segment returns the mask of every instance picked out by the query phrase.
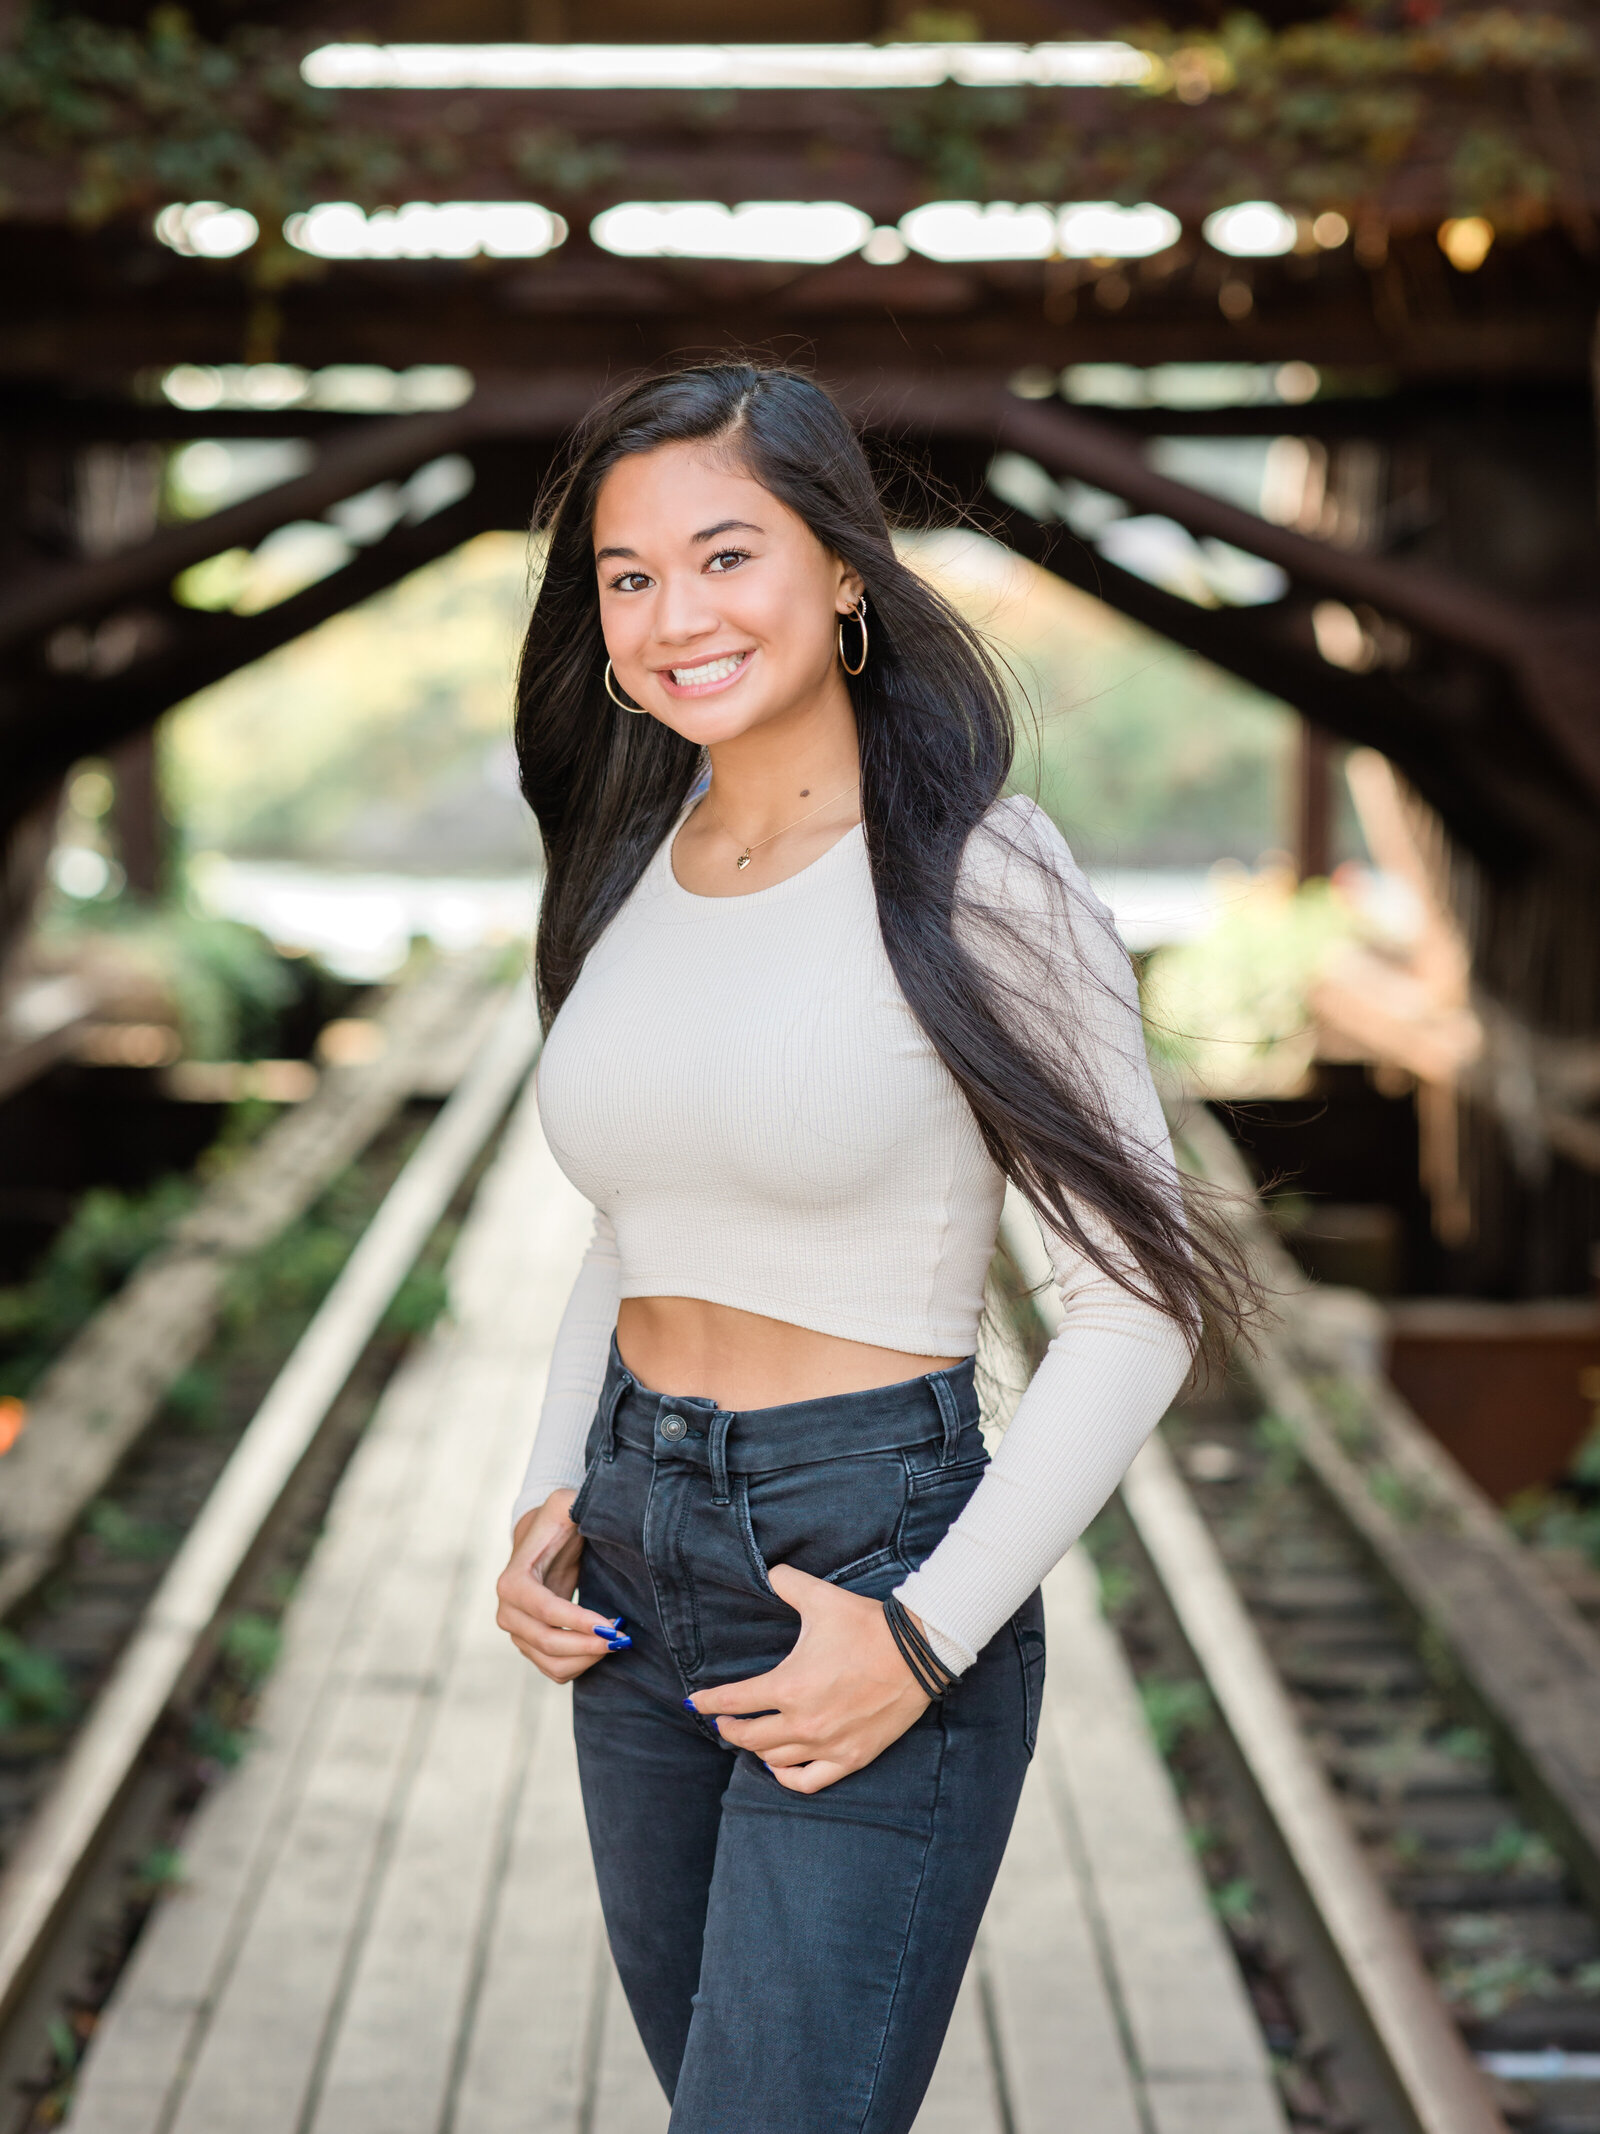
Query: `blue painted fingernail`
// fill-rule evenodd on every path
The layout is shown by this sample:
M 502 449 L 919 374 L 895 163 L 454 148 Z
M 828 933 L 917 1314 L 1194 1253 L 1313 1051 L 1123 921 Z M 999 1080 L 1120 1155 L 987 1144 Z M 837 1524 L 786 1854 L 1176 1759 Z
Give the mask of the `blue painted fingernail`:
M 608 1639 L 608 1649 L 613 1652 L 632 1649 L 633 1642 L 630 1637 L 622 1636 Z
M 686 1696 L 682 1701 L 684 1708 L 697 1716 L 699 1716 L 693 1702 L 692 1697 Z
M 611 1626 L 603 1623 L 592 1627 L 595 1635 L 603 1637 L 608 1637 L 614 1634 Z

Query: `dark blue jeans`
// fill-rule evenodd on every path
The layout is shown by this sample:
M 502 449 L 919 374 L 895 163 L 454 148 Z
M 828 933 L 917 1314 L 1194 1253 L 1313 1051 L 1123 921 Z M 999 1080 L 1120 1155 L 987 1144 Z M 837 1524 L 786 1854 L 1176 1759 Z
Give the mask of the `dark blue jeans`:
M 767 1566 L 785 1563 L 879 1599 L 928 1555 L 973 1491 L 985 1466 L 971 1363 L 880 1389 L 729 1415 L 708 1399 L 658 1395 L 633 1382 L 614 1346 L 573 1517 L 585 1536 L 579 1597 L 587 1608 L 625 1616 L 634 1647 L 594 1666 L 575 1684 L 575 1729 L 588 1825 L 610 1945 L 646 2050 L 673 2105 L 672 2134 L 906 2134 L 926 2090 L 1012 1821 L 1035 1734 L 1044 1667 L 1042 1607 L 1035 1593 L 952 1691 L 870 1765 L 811 1797 L 793 1793 L 682 1706 L 686 1693 L 768 1671 L 792 1649 L 799 1621 L 769 1586 Z

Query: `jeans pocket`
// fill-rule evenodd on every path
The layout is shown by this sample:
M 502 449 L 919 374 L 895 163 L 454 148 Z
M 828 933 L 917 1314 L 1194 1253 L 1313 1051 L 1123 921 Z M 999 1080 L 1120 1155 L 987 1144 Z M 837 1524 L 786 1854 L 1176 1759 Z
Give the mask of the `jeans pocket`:
M 1036 1590 L 1010 1620 L 1020 1668 L 1025 1746 L 1030 1757 L 1035 1751 L 1046 1668 L 1046 1651 L 1042 1595 Z
M 770 1592 L 769 1569 L 778 1564 L 790 1565 L 820 1579 L 842 1582 L 865 1570 L 871 1560 L 895 1556 L 907 1501 L 906 1467 L 898 1452 L 865 1454 L 736 1478 L 735 1494 L 746 1552 L 761 1591 Z

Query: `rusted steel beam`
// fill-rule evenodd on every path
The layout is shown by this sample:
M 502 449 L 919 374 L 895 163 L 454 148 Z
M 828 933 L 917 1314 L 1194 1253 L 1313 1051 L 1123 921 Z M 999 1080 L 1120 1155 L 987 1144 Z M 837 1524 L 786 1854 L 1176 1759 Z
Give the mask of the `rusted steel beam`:
M 920 374 L 832 380 L 844 401 L 868 428 L 987 450 L 1002 446 L 1028 455 L 1055 476 L 1076 478 L 1116 494 L 1137 509 L 1170 517 L 1197 535 L 1215 537 L 1278 564 L 1301 589 L 1372 607 L 1438 643 L 1461 651 L 1515 676 L 1531 715 L 1595 800 L 1600 798 L 1600 724 L 1582 682 L 1591 626 L 1584 621 L 1543 618 L 1488 591 L 1419 566 L 1346 551 L 1282 527 L 1153 470 L 1135 440 L 1110 425 L 1064 407 L 1021 400 L 989 373 L 946 375 L 935 382 Z M 176 573 L 223 548 L 253 545 L 278 525 L 318 514 L 353 492 L 410 471 L 430 458 L 494 439 L 554 439 L 591 405 L 602 381 L 580 373 L 555 373 L 534 380 L 488 384 L 459 411 L 366 423 L 326 446 L 309 473 L 188 526 L 165 530 L 136 549 L 37 575 L 0 602 L 0 647 L 36 640 L 66 621 L 140 598 L 162 597 Z
M 1600 802 L 1600 715 L 1591 681 L 1600 653 L 1600 627 L 1590 615 L 1545 614 L 1503 599 L 1484 587 L 1414 564 L 1344 550 L 1286 528 L 1158 473 L 1144 460 L 1136 443 L 1106 424 L 1060 405 L 1021 400 L 994 383 L 915 380 L 844 389 L 859 418 L 922 434 L 979 433 L 1034 459 L 1051 474 L 1078 479 L 1121 497 L 1143 511 L 1170 517 L 1196 535 L 1215 537 L 1279 565 L 1298 585 L 1373 608 L 1415 630 L 1495 663 L 1515 677 L 1528 707 L 1596 802 Z
M 167 528 L 135 548 L 32 575 L 0 599 L 0 651 L 43 637 L 66 621 L 102 612 L 125 601 L 162 593 L 174 577 L 192 565 L 231 547 L 252 547 L 280 525 L 320 515 L 337 502 L 464 447 L 487 434 L 542 435 L 563 432 L 593 403 L 602 383 L 596 377 L 556 373 L 524 385 L 483 390 L 459 410 L 352 424 L 345 435 L 323 447 L 314 466 L 305 474 L 189 524 Z
M 1424 569 L 1334 548 L 1156 472 L 1134 442 L 1109 425 L 1068 408 L 1019 399 L 991 375 L 928 379 L 910 376 L 835 380 L 834 389 L 863 423 L 890 431 L 985 438 L 1034 458 L 1054 475 L 1074 477 L 1278 564 L 1297 582 L 1376 607 L 1398 620 L 1493 659 L 1511 663 L 1524 651 L 1529 625 L 1516 608 L 1490 593 Z M 41 636 L 62 622 L 159 588 L 188 566 L 231 546 L 252 546 L 284 522 L 316 516 L 351 494 L 487 436 L 558 433 L 577 420 L 602 389 L 594 376 L 555 374 L 525 384 L 488 386 L 459 410 L 368 423 L 324 448 L 309 472 L 186 526 L 168 528 L 137 548 L 37 575 L 0 600 L 0 649 Z
M 152 723 L 176 703 L 286 644 L 505 519 L 474 495 L 416 526 L 403 526 L 357 554 L 345 566 L 283 602 L 252 616 L 200 613 L 163 605 L 155 616 L 166 628 L 149 654 L 122 672 L 101 680 L 58 676 L 12 691 L 9 702 L 0 697 L 0 790 L 8 801 L 36 790 L 81 757 L 111 746 Z
M 1156 279 L 1136 265 L 1109 286 L 1132 291 L 1114 310 L 1096 300 L 1097 274 L 1064 262 L 941 264 L 916 258 L 880 268 L 853 257 L 818 269 L 707 261 L 624 261 L 601 253 L 577 229 L 560 251 L 533 261 L 327 263 L 319 278 L 276 294 L 279 359 L 309 366 L 345 361 L 461 363 L 481 374 L 523 366 L 540 321 L 559 322 L 561 361 L 575 370 L 669 358 L 687 347 L 793 347 L 797 337 L 829 369 L 901 368 L 937 320 L 936 360 L 959 368 L 1093 362 L 1300 361 L 1421 381 L 1582 383 L 1600 283 L 1586 262 L 1566 262 L 1557 239 L 1529 239 L 1500 284 L 1456 298 L 1434 286 L 1445 271 L 1432 235 L 1394 242 L 1386 266 L 1367 273 L 1347 253 L 1233 265 L 1200 251 Z M 61 379 L 101 388 L 112 350 L 117 373 L 183 362 L 235 362 L 248 334 L 253 300 L 246 261 L 195 263 L 145 247 L 136 286 L 107 276 L 103 241 L 0 227 L 0 273 L 9 295 L 0 335 L 0 379 Z M 1216 298 L 1223 275 L 1250 281 L 1254 306 L 1244 319 L 1225 319 Z

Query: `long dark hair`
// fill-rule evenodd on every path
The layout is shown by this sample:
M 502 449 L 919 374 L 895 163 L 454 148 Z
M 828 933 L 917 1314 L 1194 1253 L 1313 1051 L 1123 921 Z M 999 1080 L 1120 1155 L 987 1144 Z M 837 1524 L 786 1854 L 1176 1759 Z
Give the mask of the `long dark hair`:
M 1014 728 L 1004 676 L 985 642 L 896 552 L 867 457 L 847 418 L 817 383 L 792 369 L 718 361 L 657 376 L 618 392 L 588 417 L 540 514 L 547 536 L 546 563 L 519 664 L 516 740 L 522 790 L 540 825 L 547 869 L 535 951 L 539 1010 L 548 1028 L 597 942 L 678 817 L 703 769 L 703 751 L 652 717 L 631 716 L 608 700 L 591 527 L 601 481 L 621 459 L 677 442 L 717 442 L 860 577 L 867 591 L 871 646 L 863 673 L 849 682 L 859 733 L 861 810 L 884 948 L 912 1014 L 965 1095 L 995 1163 L 1092 1263 L 1208 1344 L 1237 1329 L 1249 1285 L 1221 1226 L 1197 1209 L 1185 1215 L 1148 1151 L 1125 1145 L 1072 1032 L 1008 1012 L 1031 990 L 1014 957 L 979 951 L 965 917 L 1004 927 L 1004 912 L 973 910 L 956 885 L 969 838 L 1002 793 L 1013 762 Z

